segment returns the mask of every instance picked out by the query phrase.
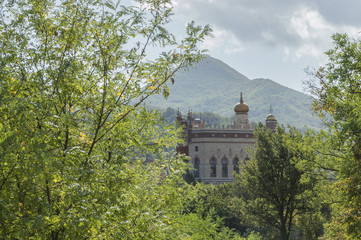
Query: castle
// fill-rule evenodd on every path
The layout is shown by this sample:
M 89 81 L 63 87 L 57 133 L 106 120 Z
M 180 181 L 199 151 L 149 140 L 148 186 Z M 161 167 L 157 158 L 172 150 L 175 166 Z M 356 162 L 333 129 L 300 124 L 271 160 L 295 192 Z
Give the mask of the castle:
M 227 127 L 213 127 L 207 126 L 205 121 L 198 118 L 193 118 L 192 113 L 188 113 L 187 119 L 183 119 L 179 111 L 177 117 L 178 126 L 183 127 L 185 136 L 186 144 L 177 148 L 178 152 L 183 153 L 190 157 L 190 161 L 193 167 L 193 174 L 196 180 L 206 183 L 216 184 L 230 182 L 234 180 L 234 172 L 239 172 L 239 165 L 248 160 L 248 156 L 247 149 L 254 148 L 255 140 L 253 133 L 253 128 L 248 119 L 249 106 L 244 102 L 241 92 L 240 101 L 234 107 L 235 115 L 235 119 L 232 125 Z M 271 112 L 266 119 L 266 127 L 274 131 L 277 125 L 277 120 Z

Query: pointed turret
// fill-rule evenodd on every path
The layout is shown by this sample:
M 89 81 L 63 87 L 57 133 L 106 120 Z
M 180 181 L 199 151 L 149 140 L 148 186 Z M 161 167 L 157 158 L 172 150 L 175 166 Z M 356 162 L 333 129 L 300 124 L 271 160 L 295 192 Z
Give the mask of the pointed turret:
M 272 131 L 276 131 L 277 125 L 277 121 L 275 117 L 272 112 L 273 112 L 272 106 L 270 104 L 270 108 L 269 112 L 270 112 L 267 117 L 266 120 L 266 127 L 267 129 L 271 129 Z

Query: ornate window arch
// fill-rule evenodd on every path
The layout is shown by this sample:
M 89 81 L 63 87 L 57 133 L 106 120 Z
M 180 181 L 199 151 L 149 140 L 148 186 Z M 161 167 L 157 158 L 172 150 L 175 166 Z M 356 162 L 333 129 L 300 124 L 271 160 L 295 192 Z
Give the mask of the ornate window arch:
M 200 160 L 197 156 L 194 161 L 194 177 L 198 178 L 199 176 L 199 172 Z
M 225 157 L 223 157 L 221 161 L 222 167 L 222 177 L 228 177 L 228 159 Z
M 210 166 L 210 177 L 216 177 L 217 175 L 217 161 L 215 157 L 212 157 L 209 162 Z
M 237 157 L 236 156 L 233 160 L 233 171 L 237 173 L 239 173 L 239 158 Z

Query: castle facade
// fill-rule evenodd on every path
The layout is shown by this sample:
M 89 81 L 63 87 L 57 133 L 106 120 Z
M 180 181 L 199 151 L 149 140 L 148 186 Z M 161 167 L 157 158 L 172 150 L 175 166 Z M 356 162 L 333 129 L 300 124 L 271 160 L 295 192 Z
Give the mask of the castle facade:
M 255 146 L 255 139 L 253 133 L 253 128 L 248 119 L 249 106 L 244 101 L 241 92 L 240 101 L 234 106 L 235 116 L 233 124 L 227 127 L 213 127 L 207 126 L 206 122 L 198 118 L 193 118 L 192 113 L 189 112 L 187 118 L 183 119 L 181 113 L 178 111 L 177 121 L 179 126 L 183 127 L 186 141 L 186 145 L 177 147 L 178 152 L 186 154 L 190 158 L 190 162 L 193 167 L 193 174 L 196 180 L 206 183 L 216 184 L 230 182 L 234 180 L 234 173 L 239 171 L 239 166 L 249 159 L 247 151 Z M 274 130 L 277 125 L 277 121 L 273 114 L 269 114 L 266 119 L 266 127 Z

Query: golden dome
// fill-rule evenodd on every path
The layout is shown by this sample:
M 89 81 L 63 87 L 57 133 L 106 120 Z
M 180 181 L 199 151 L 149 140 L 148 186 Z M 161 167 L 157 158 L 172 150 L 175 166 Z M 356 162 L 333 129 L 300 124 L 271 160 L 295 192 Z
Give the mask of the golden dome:
M 273 114 L 269 114 L 266 119 L 266 121 L 276 121 L 276 119 L 274 115 Z
M 240 100 L 241 101 L 234 106 L 234 111 L 237 113 L 246 113 L 250 110 L 249 109 L 248 105 L 243 102 L 243 99 L 242 94 L 241 92 Z

